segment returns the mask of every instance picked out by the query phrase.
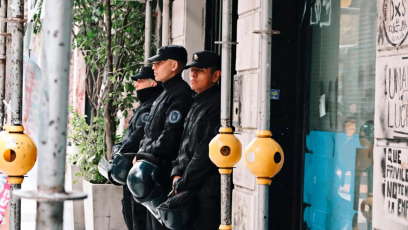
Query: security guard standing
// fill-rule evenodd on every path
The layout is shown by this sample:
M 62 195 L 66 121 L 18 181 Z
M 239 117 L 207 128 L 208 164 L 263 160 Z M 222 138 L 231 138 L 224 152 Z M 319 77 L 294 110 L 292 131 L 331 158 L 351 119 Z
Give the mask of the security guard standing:
M 160 183 L 163 194 L 169 193 L 172 187 L 172 183 L 169 179 L 171 170 L 171 162 L 176 159 L 182 133 L 184 120 L 189 110 L 192 103 L 192 92 L 188 84 L 182 79 L 181 74 L 187 62 L 187 52 L 184 47 L 177 45 L 170 45 L 159 48 L 156 56 L 147 59 L 153 63 L 153 68 L 156 81 L 161 81 L 164 89 L 162 94 L 156 99 L 150 112 L 148 120 L 145 126 L 145 135 L 140 145 L 140 148 L 136 156 L 137 161 L 144 160 L 156 162 L 161 171 Z M 152 214 L 148 212 L 147 217 L 147 229 L 155 230 L 168 229 L 162 226 Z
M 140 101 L 140 106 L 134 110 L 134 113 L 131 118 L 126 132 L 121 141 L 113 146 L 113 151 L 112 158 L 118 157 L 119 154 L 131 162 L 139 149 L 140 142 L 144 135 L 144 127 L 154 100 L 162 93 L 163 89 L 154 79 L 154 73 L 151 67 L 146 66 L 142 68 L 140 73 L 131 77 L 136 82 L 134 83 L 136 90 L 137 96 Z M 134 200 L 126 184 L 123 188 L 122 210 L 126 224 L 129 230 L 142 230 L 146 229 L 146 208 Z
M 213 164 L 209 158 L 209 144 L 213 137 L 217 135 L 220 124 L 220 88 L 217 83 L 221 75 L 221 59 L 218 54 L 208 51 L 202 51 L 194 54 L 192 62 L 185 67 L 190 69 L 190 80 L 191 88 L 197 93 L 194 97 L 194 102 L 186 118 L 181 144 L 177 159 L 173 161 L 173 167 L 171 175 L 173 178 L 173 186 L 176 194 L 187 190 L 194 191 L 197 197 L 194 208 L 196 211 L 193 216 L 193 225 L 187 229 L 206 230 L 217 230 L 220 224 L 220 175 L 217 167 Z M 173 227 L 180 229 L 178 226 Z

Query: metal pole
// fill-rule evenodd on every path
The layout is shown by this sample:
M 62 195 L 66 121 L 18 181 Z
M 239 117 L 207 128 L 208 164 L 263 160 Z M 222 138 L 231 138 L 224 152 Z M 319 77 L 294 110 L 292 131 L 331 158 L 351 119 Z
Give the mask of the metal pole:
M 272 31 L 272 0 L 262 0 L 261 4 L 261 36 L 261 72 L 259 84 L 259 88 L 260 108 L 259 107 L 260 114 L 260 118 L 258 121 L 258 130 L 269 130 L 270 126 L 270 98 L 271 76 L 271 63 L 272 35 L 270 31 Z
M 11 76 L 11 67 L 10 69 L 11 63 L 11 35 L 10 31 L 11 25 L 13 23 L 6 23 L 7 27 L 6 31 L 9 31 L 5 33 L 6 41 L 6 57 L 5 64 L 6 72 L 5 76 Z M 5 80 L 5 91 L 4 89 L 5 97 L 5 101 L 10 104 L 10 100 L 11 94 L 10 89 L 11 81 L 11 77 L 6 77 Z M 5 106 L 4 101 L 3 104 L 5 111 L 4 118 L 4 122 L 10 122 L 11 119 L 9 119 L 8 111 Z M 7 19 L 11 18 L 11 0 L 7 5 Z
M 226 205 L 221 205 L 221 225 L 222 225 L 226 226 L 231 225 L 231 180 L 231 174 L 221 174 L 221 204 L 225 204 Z
M 221 62 L 222 68 L 223 74 L 222 72 L 221 85 L 222 88 L 221 93 L 221 118 L 220 122 L 222 127 L 231 127 L 230 102 L 231 104 L 231 57 L 232 35 L 232 0 L 223 0 L 222 15 L 222 41 L 218 43 L 222 44 Z M 231 225 L 231 208 L 232 204 L 231 195 L 231 172 L 227 174 L 221 174 L 221 222 L 220 229 L 229 229 Z
M 163 12 L 162 17 L 163 15 L 162 24 L 162 46 L 166 46 L 169 45 L 169 40 L 170 32 L 169 34 L 170 20 L 170 0 L 163 0 Z
M 261 72 L 259 84 L 260 112 L 258 122 L 258 130 L 270 130 L 270 98 L 271 76 L 271 61 L 272 39 L 272 0 L 262 0 L 261 5 Z M 268 230 L 268 222 L 269 212 L 268 208 L 269 200 L 269 185 L 259 184 L 258 187 L 258 204 L 259 208 L 258 215 L 258 230 Z
M 12 230 L 20 230 L 21 228 L 21 200 L 17 198 L 17 197 L 13 195 L 13 191 L 17 189 L 21 189 L 21 184 L 10 184 L 10 194 L 9 213 L 9 217 L 10 219 L 9 224 L 9 228 Z
M 6 59 L 6 37 L 4 36 L 0 36 L 0 125 L 4 125 L 4 108 L 3 101 L 5 98 L 5 89 Z M 8 5 L 6 0 L 1 0 L 0 3 L 0 18 L 2 19 L 6 19 L 7 17 L 7 5 Z M 7 26 L 5 21 L 0 21 L 0 33 L 5 34 L 7 31 Z
M 221 85 L 222 89 L 221 94 L 221 127 L 230 127 L 231 125 L 230 105 L 231 101 L 231 57 L 232 35 L 232 0 L 223 0 L 222 15 L 222 45 L 221 62 L 223 73 L 222 71 Z
M 151 51 L 150 53 L 151 47 L 151 35 L 152 17 L 152 4 L 150 0 L 148 0 L 146 1 L 145 24 L 145 45 L 144 60 L 144 64 L 145 66 L 149 64 L 148 59 L 151 55 Z
M 38 162 L 38 180 L 37 191 L 48 194 L 59 193 L 64 193 L 66 148 L 67 132 L 68 98 L 71 41 L 72 13 L 73 1 L 45 1 L 45 17 L 43 23 L 43 45 L 42 49 L 43 71 L 42 76 L 45 80 L 47 87 L 42 97 L 41 106 L 42 113 L 45 117 L 45 124 L 40 126 L 40 131 L 41 135 L 38 148 L 40 155 Z M 63 228 L 63 201 L 49 202 L 37 201 L 37 208 L 36 229 L 45 229 L 55 230 Z
M 24 33 L 23 35 L 24 28 L 23 24 L 24 18 L 24 0 L 13 0 L 11 6 L 11 19 L 10 23 L 11 43 L 10 51 L 11 67 L 10 65 L 11 71 L 11 83 L 10 87 L 11 95 L 11 107 L 12 111 L 11 120 L 11 124 L 21 124 L 22 112 L 22 91 L 23 79 L 22 75 L 23 69 L 23 41 Z
M 10 94 L 11 117 L 11 121 L 7 121 L 12 125 L 22 123 L 22 93 L 23 79 L 22 75 L 23 67 L 23 41 L 24 33 L 23 35 L 24 4 L 24 0 L 13 0 L 11 3 L 11 15 L 9 27 L 11 35 L 10 58 L 11 63 L 10 68 L 10 76 L 11 80 L 10 87 L 11 96 Z M 9 228 L 15 230 L 20 230 L 21 226 L 21 200 L 15 197 L 11 191 L 10 206 L 10 215 Z M 21 184 L 10 184 L 10 190 L 12 191 L 21 188 Z
M 269 197 L 269 185 L 265 185 L 259 184 L 258 187 L 258 195 L 259 199 L 258 206 L 259 204 L 258 217 L 258 222 L 257 227 L 258 225 L 258 230 L 263 230 L 261 229 L 267 230 L 268 228 L 268 217 L 269 209 L 268 211 Z M 261 220 L 262 218 L 262 222 Z

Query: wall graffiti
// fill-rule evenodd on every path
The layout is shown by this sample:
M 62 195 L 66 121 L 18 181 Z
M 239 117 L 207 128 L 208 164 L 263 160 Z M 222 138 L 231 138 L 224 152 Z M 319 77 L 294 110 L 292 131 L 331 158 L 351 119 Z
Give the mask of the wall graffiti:
M 383 142 L 381 142 L 380 146 L 376 146 L 374 150 L 374 178 L 373 224 L 373 229 L 391 229 L 399 230 L 406 229 L 408 217 L 408 149 L 403 145 L 399 145 L 394 143 L 390 145 Z
M 408 218 L 408 170 L 407 166 L 408 156 L 408 149 L 385 147 L 387 148 L 382 148 L 383 153 L 386 157 L 385 162 L 386 162 L 384 170 L 385 180 L 384 179 L 385 192 L 384 197 L 383 210 L 388 218 L 401 223 L 406 223 L 406 219 Z
M 377 71 L 377 76 L 376 85 L 377 83 L 376 103 L 378 106 L 379 116 L 377 116 L 377 123 L 376 127 L 378 130 L 376 137 L 379 138 L 390 138 L 399 137 L 408 138 L 408 59 L 404 56 L 394 56 L 388 57 L 378 58 Z
M 407 229 L 408 221 L 408 112 L 408 53 L 406 48 L 408 33 L 408 0 L 377 0 L 377 11 L 377 33 L 376 37 L 377 45 L 376 60 L 375 115 L 375 127 L 374 170 L 373 213 L 373 229 Z
M 381 23 L 383 27 L 379 29 L 383 37 L 384 34 L 388 43 L 393 46 L 399 46 L 403 44 L 407 37 L 408 33 L 408 17 L 407 12 L 408 8 L 408 0 L 384 0 L 381 8 L 382 12 Z M 380 42 L 380 37 L 377 41 Z
M 311 8 L 310 13 L 311 11 L 310 21 L 310 25 L 315 25 L 326 26 L 330 26 L 331 20 L 331 11 L 332 9 L 331 4 L 331 0 L 316 0 L 311 2 Z
M 408 119 L 407 121 L 408 113 L 408 81 L 407 77 L 408 71 L 408 65 L 404 66 L 398 66 L 390 68 L 385 69 L 385 79 L 387 83 L 387 92 L 388 97 L 387 110 L 388 110 L 387 125 L 390 128 L 405 128 L 408 124 Z M 408 132 L 398 131 L 404 134 L 408 134 Z

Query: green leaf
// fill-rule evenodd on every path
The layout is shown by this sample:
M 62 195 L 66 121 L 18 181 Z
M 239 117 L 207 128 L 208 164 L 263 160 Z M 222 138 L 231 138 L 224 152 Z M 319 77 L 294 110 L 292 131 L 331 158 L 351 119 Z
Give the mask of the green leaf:
M 87 32 L 87 36 L 90 38 L 93 38 L 94 37 L 93 32 L 92 30 L 88 30 Z

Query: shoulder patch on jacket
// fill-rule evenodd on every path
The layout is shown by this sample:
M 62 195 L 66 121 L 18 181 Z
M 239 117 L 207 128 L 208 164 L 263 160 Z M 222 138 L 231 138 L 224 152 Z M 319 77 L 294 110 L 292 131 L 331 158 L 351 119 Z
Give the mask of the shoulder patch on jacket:
M 149 117 L 149 112 L 146 112 L 142 114 L 141 116 L 141 120 L 144 124 L 145 123 L 148 121 Z
M 169 122 L 173 124 L 177 123 L 181 121 L 182 115 L 180 111 L 176 110 L 173 110 L 169 113 L 168 118 Z

